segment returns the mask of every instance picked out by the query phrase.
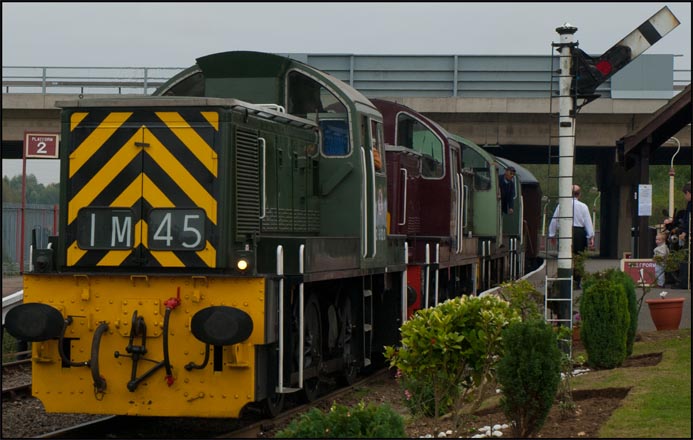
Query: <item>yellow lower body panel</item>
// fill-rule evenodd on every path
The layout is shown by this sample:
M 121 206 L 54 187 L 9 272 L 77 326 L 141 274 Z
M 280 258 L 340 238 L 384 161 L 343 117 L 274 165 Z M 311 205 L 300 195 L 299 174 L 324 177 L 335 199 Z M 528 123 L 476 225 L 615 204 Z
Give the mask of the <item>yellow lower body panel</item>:
M 31 275 L 24 278 L 24 303 L 43 303 L 58 309 L 64 317 L 73 317 L 64 338 L 69 341 L 69 356 L 72 363 L 90 360 L 95 331 L 102 322 L 108 324 L 108 330 L 102 335 L 98 352 L 99 375 L 105 379 L 107 387 L 101 392 L 95 390 L 90 367 L 63 367 L 56 339 L 33 343 L 33 395 L 42 401 L 47 411 L 128 415 L 210 417 L 237 417 L 245 404 L 255 401 L 255 345 L 264 344 L 265 283 L 263 278 L 101 275 Z M 254 323 L 250 338 L 237 344 L 221 347 L 221 356 L 210 346 L 210 361 L 204 368 L 187 371 L 184 367 L 188 363 L 203 364 L 206 344 L 194 337 L 191 330 L 191 318 L 199 311 L 212 306 L 224 306 L 236 308 L 248 314 Z M 169 386 L 163 366 L 140 382 L 134 392 L 126 388 L 131 379 L 133 360 L 127 356 L 134 311 L 146 324 L 146 359 L 138 362 L 136 376 L 140 377 L 164 359 L 163 338 L 166 301 L 180 296 L 180 305 L 171 310 L 168 331 L 168 346 L 173 382 Z M 142 346 L 142 336 L 136 336 L 131 343 L 135 346 Z

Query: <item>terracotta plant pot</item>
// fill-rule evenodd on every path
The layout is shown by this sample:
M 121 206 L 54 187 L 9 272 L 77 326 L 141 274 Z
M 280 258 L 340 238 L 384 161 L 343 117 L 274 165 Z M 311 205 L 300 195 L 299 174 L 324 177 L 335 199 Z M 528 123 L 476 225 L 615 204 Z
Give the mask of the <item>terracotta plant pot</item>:
M 665 330 L 675 330 L 679 328 L 682 314 L 682 309 L 685 298 L 666 298 L 662 299 L 650 299 L 646 300 L 650 310 L 651 317 L 658 331 Z
M 578 326 L 573 326 L 572 331 L 572 341 L 574 342 L 578 342 L 580 339 L 580 327 Z

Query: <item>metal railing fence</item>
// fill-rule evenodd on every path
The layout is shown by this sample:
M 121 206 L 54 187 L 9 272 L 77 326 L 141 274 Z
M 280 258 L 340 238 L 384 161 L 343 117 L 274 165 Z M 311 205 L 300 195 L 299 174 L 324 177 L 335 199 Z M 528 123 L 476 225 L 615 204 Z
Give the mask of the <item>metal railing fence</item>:
M 490 97 L 546 98 L 551 88 L 551 69 L 555 69 L 549 57 L 536 55 L 376 55 L 324 54 L 281 54 L 307 63 L 348 83 L 369 97 L 399 96 L 406 97 Z M 174 75 L 186 68 L 180 67 L 68 67 L 46 66 L 3 66 L 3 94 L 31 93 L 50 94 L 129 94 L 148 95 Z M 663 66 L 653 75 L 646 75 L 643 98 L 650 91 L 662 91 L 671 88 L 672 96 L 690 84 L 691 68 L 678 62 L 678 68 L 674 68 L 678 57 L 671 55 L 643 55 L 640 62 L 648 71 L 656 65 Z M 602 85 L 597 91 L 611 97 L 612 83 L 620 73 Z
M 21 231 L 22 207 L 20 203 L 2 203 L 2 268 L 3 276 L 10 274 L 18 274 L 22 268 L 21 259 L 22 254 Z M 37 247 L 45 248 L 48 243 L 48 236 L 56 234 L 58 218 L 58 206 L 46 204 L 26 204 L 25 209 L 25 234 L 23 254 L 24 264 L 24 270 L 28 270 L 30 261 L 29 249 L 32 238 L 32 230 L 37 229 Z
M 2 84 L 4 93 L 49 93 L 72 94 L 142 94 L 147 95 L 184 68 L 148 67 L 65 67 L 47 66 L 43 67 L 25 66 L 3 66 L 3 79 Z

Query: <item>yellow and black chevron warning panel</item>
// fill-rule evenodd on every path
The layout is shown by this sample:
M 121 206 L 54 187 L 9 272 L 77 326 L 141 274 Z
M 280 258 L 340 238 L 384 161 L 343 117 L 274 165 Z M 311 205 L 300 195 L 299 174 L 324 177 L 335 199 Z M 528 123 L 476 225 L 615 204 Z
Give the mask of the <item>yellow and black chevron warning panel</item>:
M 217 266 L 216 250 L 218 246 L 217 215 L 218 186 L 219 112 L 189 108 L 181 111 L 159 111 L 144 109 L 117 111 L 93 109 L 73 111 L 69 117 L 70 129 L 67 193 L 67 267 L 150 267 L 213 268 Z

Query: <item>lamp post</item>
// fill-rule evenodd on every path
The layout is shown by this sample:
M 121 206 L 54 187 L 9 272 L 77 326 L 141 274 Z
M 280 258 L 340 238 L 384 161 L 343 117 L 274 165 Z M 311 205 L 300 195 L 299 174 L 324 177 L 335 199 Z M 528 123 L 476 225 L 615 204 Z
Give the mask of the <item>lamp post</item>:
M 679 153 L 681 145 L 678 139 L 672 136 L 669 140 L 673 140 L 678 146 L 677 150 L 672 157 L 669 172 L 669 193 L 668 216 L 673 219 L 674 211 L 674 183 L 675 177 L 674 160 L 677 154 Z
M 592 219 L 592 223 L 596 237 L 597 226 L 596 225 L 596 205 L 598 200 L 600 199 L 601 194 L 600 190 L 596 192 L 598 193 L 593 202 Z M 595 248 L 596 246 L 596 239 L 595 241 Z

